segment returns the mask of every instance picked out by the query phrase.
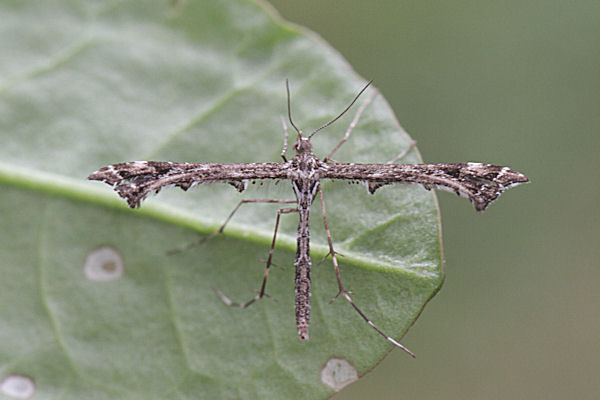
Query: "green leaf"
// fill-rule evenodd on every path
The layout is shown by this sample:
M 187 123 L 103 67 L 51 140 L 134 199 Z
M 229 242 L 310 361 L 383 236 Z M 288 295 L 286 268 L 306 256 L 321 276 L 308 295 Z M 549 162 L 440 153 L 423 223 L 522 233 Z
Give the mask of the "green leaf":
M 301 343 L 296 334 L 293 293 L 296 215 L 283 215 L 274 260 L 284 270 L 272 269 L 267 287 L 270 297 L 245 310 L 225 306 L 211 288 L 216 285 L 235 300 L 247 300 L 260 285 L 272 236 L 277 205 L 243 205 L 223 235 L 183 253 L 167 257 L 167 251 L 214 231 L 242 198 L 294 198 L 289 182 L 253 187 L 242 195 L 228 185 L 208 185 L 185 192 L 171 188 L 146 201 L 139 210 L 131 210 L 108 186 L 84 180 L 88 174 L 110 163 L 145 159 L 202 162 L 278 162 L 283 140 L 280 116 L 286 113 L 284 79 L 291 82 L 293 111 L 296 123 L 309 132 L 341 111 L 364 83 L 335 51 L 315 35 L 281 20 L 265 4 L 248 1 L 54 1 L 0 2 L 0 135 L 1 231 L 0 266 L 0 378 L 21 375 L 32 379 L 38 399 L 190 398 L 297 399 L 323 398 L 373 367 L 393 346 L 367 325 L 343 298 L 329 304 L 338 287 L 330 260 L 317 265 L 327 250 L 320 208 L 315 204 L 312 220 L 313 293 L 310 341 Z M 439 217 L 434 195 L 419 187 L 383 187 L 372 197 L 362 186 L 323 182 L 327 210 L 336 250 L 341 253 L 342 279 L 363 311 L 387 333 L 399 339 L 442 283 Z M 386 162 L 411 143 L 380 95 L 365 111 L 351 138 L 334 157 L 339 161 Z M 352 118 L 352 112 L 313 139 L 317 156 L 324 157 L 341 139 Z M 420 162 L 417 151 L 413 151 L 402 162 Z M 359 103 L 375 93 L 372 88 Z

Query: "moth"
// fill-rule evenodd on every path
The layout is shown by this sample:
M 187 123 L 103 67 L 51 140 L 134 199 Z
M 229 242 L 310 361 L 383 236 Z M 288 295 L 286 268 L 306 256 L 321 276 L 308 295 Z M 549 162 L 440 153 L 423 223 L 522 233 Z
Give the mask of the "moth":
M 111 186 L 132 208 L 139 207 L 143 199 L 167 186 L 175 186 L 185 190 L 202 183 L 218 182 L 229 183 L 241 192 L 245 189 L 248 183 L 265 179 L 290 181 L 295 200 L 260 199 L 242 200 L 215 234 L 219 234 L 240 206 L 245 203 L 296 203 L 293 207 L 278 209 L 272 242 L 260 291 L 247 303 L 234 303 L 217 289 L 218 294 L 226 304 L 244 308 L 264 297 L 281 214 L 298 213 L 297 246 L 295 261 L 295 310 L 297 331 L 301 340 L 309 340 L 311 284 L 311 270 L 309 217 L 312 205 L 318 194 L 320 201 L 329 250 L 336 275 L 339 290 L 334 299 L 342 295 L 367 323 L 391 343 L 415 357 L 411 351 L 378 328 L 360 309 L 342 283 L 340 271 L 327 220 L 321 180 L 340 180 L 366 183 L 370 193 L 374 194 L 379 187 L 395 183 L 418 184 L 429 190 L 433 188 L 447 190 L 469 199 L 477 211 L 482 211 L 508 188 L 529 181 L 526 176 L 507 167 L 475 162 L 439 164 L 394 164 L 409 151 L 410 147 L 390 162 L 383 164 L 369 164 L 349 163 L 334 161 L 331 157 L 349 137 L 361 114 L 373 97 L 359 108 L 343 139 L 325 158 L 320 159 L 314 154 L 311 138 L 343 116 L 372 82 L 367 83 L 348 106 L 336 117 L 306 136 L 292 121 L 289 85 L 286 80 L 288 119 L 298 136 L 292 147 L 296 154 L 289 161 L 286 156 L 288 134 L 287 125 L 283 117 L 284 144 L 281 156 L 284 162 L 248 163 L 200 163 L 157 161 L 137 161 L 120 163 L 106 166 L 91 174 L 88 179 L 103 182 Z

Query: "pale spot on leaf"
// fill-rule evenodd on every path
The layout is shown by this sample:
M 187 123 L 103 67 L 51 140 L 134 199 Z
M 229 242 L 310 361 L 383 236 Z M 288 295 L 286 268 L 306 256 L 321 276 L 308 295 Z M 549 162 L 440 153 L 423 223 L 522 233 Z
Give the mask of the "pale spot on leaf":
M 109 281 L 119 279 L 123 274 L 124 266 L 122 258 L 118 252 L 113 248 L 108 246 L 104 246 L 93 250 L 87 256 L 84 267 L 84 274 L 89 280 L 98 281 Z
M 332 358 L 327 361 L 321 372 L 321 382 L 335 390 L 336 392 L 358 379 L 358 375 L 356 370 L 347 360 L 339 358 Z
M 28 399 L 32 397 L 35 392 L 35 385 L 34 381 L 30 378 L 26 376 L 15 374 L 9 374 L 2 379 L 0 383 L 0 393 L 10 398 L 19 399 Z

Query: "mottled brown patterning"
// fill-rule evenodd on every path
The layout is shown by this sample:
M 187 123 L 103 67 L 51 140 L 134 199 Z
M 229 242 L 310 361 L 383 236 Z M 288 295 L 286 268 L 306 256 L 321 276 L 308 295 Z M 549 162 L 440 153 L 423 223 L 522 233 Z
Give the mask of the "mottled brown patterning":
M 331 179 L 365 182 L 372 194 L 381 186 L 394 183 L 408 183 L 419 184 L 427 189 L 436 188 L 451 191 L 470 200 L 478 211 L 482 211 L 508 187 L 530 181 L 524 175 L 507 167 L 478 163 L 426 164 L 362 164 L 335 162 L 329 158 L 348 137 L 365 107 L 373 100 L 373 96 L 359 109 L 353 122 L 340 143 L 323 161 L 314 155 L 310 140 L 312 136 L 338 119 L 349 109 L 368 86 L 367 84 L 344 111 L 331 121 L 306 136 L 294 125 L 290 112 L 288 87 L 288 105 L 289 121 L 299 135 L 293 147 L 296 153 L 293 159 L 288 161 L 285 156 L 287 145 L 287 129 L 284 123 L 286 139 L 282 156 L 284 162 L 223 164 L 219 163 L 188 163 L 153 161 L 138 161 L 115 164 L 104 167 L 90 175 L 88 179 L 101 181 L 113 186 L 116 192 L 127 201 L 130 207 L 138 207 L 146 196 L 159 191 L 165 186 L 175 186 L 185 190 L 197 184 L 212 182 L 222 182 L 231 184 L 241 192 L 249 181 L 264 179 L 290 179 L 296 198 L 296 208 L 281 208 L 277 215 L 276 226 L 260 293 L 245 304 L 234 303 L 218 291 L 223 300 L 228 304 L 246 307 L 264 296 L 267 277 L 274 248 L 280 214 L 297 212 L 299 216 L 295 265 L 295 301 L 297 331 L 301 339 L 307 340 L 310 319 L 311 271 L 309 218 L 312 202 L 319 193 L 330 253 L 338 282 L 339 291 L 336 297 L 342 295 L 370 326 L 395 345 L 414 356 L 409 350 L 379 329 L 357 306 L 342 285 L 336 254 L 334 250 L 326 217 L 320 180 Z M 285 200 L 258 199 L 241 201 L 217 233 L 221 233 L 234 212 L 245 202 L 270 202 L 291 203 Z

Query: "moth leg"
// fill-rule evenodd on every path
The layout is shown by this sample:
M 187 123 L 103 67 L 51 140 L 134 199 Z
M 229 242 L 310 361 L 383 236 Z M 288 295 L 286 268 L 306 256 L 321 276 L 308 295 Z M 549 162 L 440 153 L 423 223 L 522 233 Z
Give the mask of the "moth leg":
M 217 293 L 223 302 L 229 306 L 243 308 L 245 308 L 264 297 L 267 296 L 265 292 L 267 280 L 270 268 L 272 265 L 272 259 L 274 251 L 280 218 L 282 214 L 286 214 L 295 212 L 299 212 L 297 208 L 282 208 L 277 211 L 274 233 L 268 257 L 260 291 L 251 299 L 244 303 L 238 303 L 231 300 L 218 288 L 214 288 Z
M 328 252 L 316 265 L 318 266 L 322 264 L 323 262 L 327 260 L 327 259 L 331 254 L 331 252 Z M 335 253 L 337 256 L 344 257 L 344 255 L 343 254 L 336 251 Z
M 344 289 L 337 260 L 336 253 L 333 248 L 332 240 L 327 220 L 323 195 L 323 194 L 320 184 L 319 187 L 319 192 L 324 224 L 329 247 L 329 253 L 331 254 L 339 289 L 338 293 L 333 300 L 340 296 L 340 295 L 344 297 L 358 313 L 362 317 L 364 321 L 386 339 L 410 355 L 414 358 L 416 356 L 410 350 L 388 335 L 378 328 L 362 311 L 353 300 L 350 295 L 352 293 Z
M 284 131 L 284 144 L 282 149 L 281 156 L 285 163 L 286 161 L 287 163 L 287 159 L 285 155 L 288 145 L 288 129 L 284 116 L 280 116 Z
M 351 123 L 347 129 L 343 138 L 327 156 L 323 160 L 324 162 L 331 161 L 331 156 L 347 141 L 358 122 L 362 114 L 367 107 L 375 98 L 379 94 L 376 92 L 368 98 L 357 110 L 355 115 Z
M 169 255 L 184 251 L 201 244 L 223 233 L 226 226 L 232 218 L 233 216 L 243 204 L 250 203 L 296 203 L 296 200 L 263 199 L 242 199 L 236 206 L 232 211 L 218 230 L 209 235 L 202 238 L 197 241 L 189 243 L 174 249 L 168 251 L 167 253 Z
M 416 142 L 415 140 L 411 140 L 411 141 L 407 147 L 399 154 L 391 160 L 385 163 L 387 164 L 393 164 L 397 161 L 403 158 L 416 146 Z

